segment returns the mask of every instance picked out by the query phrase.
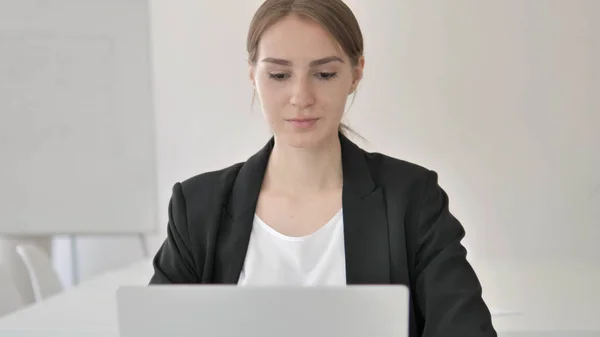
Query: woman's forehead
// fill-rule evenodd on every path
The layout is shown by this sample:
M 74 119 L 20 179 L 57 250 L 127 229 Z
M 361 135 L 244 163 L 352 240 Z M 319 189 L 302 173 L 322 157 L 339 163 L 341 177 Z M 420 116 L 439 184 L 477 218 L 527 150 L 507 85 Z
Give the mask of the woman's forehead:
M 301 18 L 294 16 L 289 16 L 277 22 L 267 29 L 261 37 L 259 44 L 259 61 L 263 58 L 268 57 L 289 60 L 295 63 L 309 63 L 314 60 L 332 56 L 336 56 L 343 59 L 347 58 L 337 42 L 326 29 L 318 23 L 308 19 Z

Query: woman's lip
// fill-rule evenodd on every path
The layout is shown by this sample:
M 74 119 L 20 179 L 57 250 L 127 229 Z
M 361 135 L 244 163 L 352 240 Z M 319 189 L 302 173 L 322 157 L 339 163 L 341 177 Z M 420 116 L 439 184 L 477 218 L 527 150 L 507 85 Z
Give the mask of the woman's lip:
M 288 121 L 293 122 L 308 122 L 313 121 L 319 119 L 317 118 L 295 118 L 291 119 L 288 119 Z
M 302 119 L 288 119 L 287 122 L 288 122 L 295 127 L 301 129 L 306 129 L 311 127 L 315 125 L 318 120 L 318 118 L 314 118 L 308 119 L 304 118 Z

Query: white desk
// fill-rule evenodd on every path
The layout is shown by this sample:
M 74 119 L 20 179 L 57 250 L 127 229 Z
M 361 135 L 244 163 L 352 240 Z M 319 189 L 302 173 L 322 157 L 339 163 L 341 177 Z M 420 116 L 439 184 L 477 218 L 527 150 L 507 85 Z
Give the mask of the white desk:
M 600 337 L 600 263 L 569 261 L 521 261 L 518 265 L 514 263 L 474 264 L 484 288 L 484 298 L 491 308 L 505 308 L 519 311 L 521 315 L 501 317 L 494 317 L 494 325 L 502 337 Z
M 559 268 L 548 264 L 532 263 L 522 265 L 517 268 L 509 264 L 495 264 L 491 266 L 476 266 L 480 278 L 484 286 L 484 297 L 491 308 L 499 308 L 518 311 L 522 315 L 494 315 L 494 324 L 501 337 L 600 337 L 600 266 L 585 266 L 568 263 L 559 264 Z M 120 285 L 146 285 L 152 274 L 151 262 L 146 260 L 124 269 L 106 274 L 83 283 L 78 287 L 54 297 L 39 305 L 26 308 L 0 320 L 0 337 L 118 337 L 115 292 Z
M 151 260 L 145 260 L 126 268 L 93 278 L 64 293 L 48 299 L 41 304 L 29 307 L 0 319 L 0 336 L 6 337 L 118 337 L 116 298 L 115 291 L 121 285 L 147 285 L 153 273 Z

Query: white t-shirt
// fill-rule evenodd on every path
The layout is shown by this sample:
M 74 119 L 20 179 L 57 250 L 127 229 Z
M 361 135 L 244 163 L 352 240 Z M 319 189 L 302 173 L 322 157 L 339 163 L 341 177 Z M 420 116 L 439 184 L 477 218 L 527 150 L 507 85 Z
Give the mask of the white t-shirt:
M 322 227 L 312 234 L 302 237 L 289 237 L 278 232 L 266 224 L 256 214 L 254 220 L 248 248 L 243 268 L 237 285 L 252 285 L 313 286 L 318 285 L 335 286 L 346 285 L 345 252 L 343 222 L 343 213 L 341 209 L 335 216 Z

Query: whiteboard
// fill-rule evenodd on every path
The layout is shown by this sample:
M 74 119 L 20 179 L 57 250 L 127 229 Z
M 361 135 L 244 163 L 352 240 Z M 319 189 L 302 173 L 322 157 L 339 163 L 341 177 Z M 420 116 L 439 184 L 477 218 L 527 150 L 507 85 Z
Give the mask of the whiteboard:
M 148 2 L 139 0 L 104 0 L 0 1 L 0 233 L 24 235 L 63 234 L 110 234 L 150 232 L 157 228 L 156 211 L 157 206 L 155 124 L 152 93 L 149 31 Z

